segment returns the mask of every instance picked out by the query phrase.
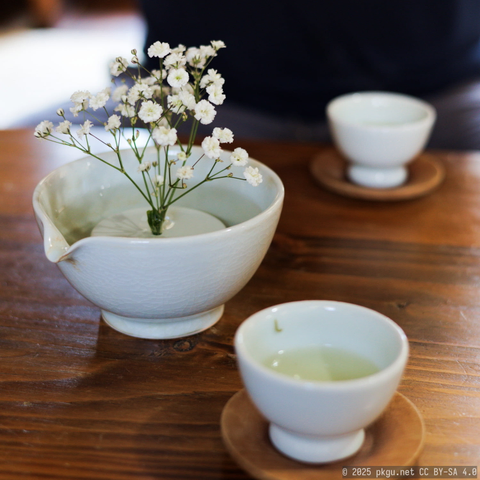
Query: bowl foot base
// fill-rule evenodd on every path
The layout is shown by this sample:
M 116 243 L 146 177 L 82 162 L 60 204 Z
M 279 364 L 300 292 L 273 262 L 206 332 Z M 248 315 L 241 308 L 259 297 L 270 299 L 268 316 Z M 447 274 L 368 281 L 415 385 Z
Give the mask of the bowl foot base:
M 151 339 L 167 339 L 184 337 L 198 333 L 207 329 L 216 324 L 223 314 L 224 308 L 224 304 L 209 311 L 189 316 L 166 319 L 148 319 L 124 317 L 102 310 L 101 313 L 104 320 L 110 327 L 124 334 L 138 338 Z

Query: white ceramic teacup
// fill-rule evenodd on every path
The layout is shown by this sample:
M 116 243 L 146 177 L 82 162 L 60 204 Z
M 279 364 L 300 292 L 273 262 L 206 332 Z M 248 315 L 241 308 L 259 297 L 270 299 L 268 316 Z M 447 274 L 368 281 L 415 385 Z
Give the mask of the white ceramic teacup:
M 343 459 L 356 453 L 362 445 L 365 437 L 364 429 L 384 411 L 396 391 L 408 358 L 408 340 L 400 327 L 384 315 L 364 307 L 346 303 L 330 301 L 302 301 L 282 304 L 265 309 L 251 316 L 240 325 L 235 336 L 235 347 L 239 369 L 248 394 L 258 409 L 269 422 L 270 439 L 279 451 L 296 460 L 312 463 L 325 463 Z M 377 372 L 359 378 L 339 380 L 312 380 L 296 377 L 279 372 L 271 365 L 273 356 L 280 363 L 298 349 L 335 352 L 348 352 L 355 367 L 363 362 L 371 362 L 376 366 Z M 316 362 L 322 368 L 321 361 L 308 361 L 308 369 Z M 341 364 L 336 360 L 337 364 L 329 366 L 334 370 Z M 302 361 L 297 358 L 299 366 L 302 370 Z
M 408 174 L 406 165 L 421 153 L 427 143 L 436 118 L 436 112 L 433 106 L 417 98 L 401 94 L 386 92 L 358 92 L 340 96 L 332 100 L 327 106 L 326 110 L 329 127 L 333 140 L 340 152 L 350 163 L 347 169 L 347 176 L 353 183 L 372 188 L 390 188 L 399 186 L 407 180 Z

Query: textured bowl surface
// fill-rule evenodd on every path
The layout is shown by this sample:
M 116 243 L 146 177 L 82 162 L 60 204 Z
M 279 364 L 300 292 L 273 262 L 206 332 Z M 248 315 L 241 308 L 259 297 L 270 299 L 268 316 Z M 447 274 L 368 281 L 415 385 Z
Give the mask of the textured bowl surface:
M 155 238 L 91 237 L 90 232 L 101 219 L 134 207 L 142 206 L 142 198 L 124 176 L 97 160 L 87 157 L 58 168 L 39 183 L 33 197 L 34 210 L 43 236 L 46 256 L 57 264 L 70 283 L 85 297 L 108 313 L 146 323 L 159 322 L 164 324 L 200 314 L 219 307 L 237 293 L 255 273 L 271 242 L 281 212 L 284 194 L 282 182 L 276 174 L 267 167 L 251 159 L 250 165 L 260 167 L 264 181 L 256 188 L 244 181 L 226 179 L 209 182 L 181 199 L 176 205 L 199 209 L 217 217 L 228 227 L 220 231 L 180 238 Z M 195 168 L 195 178 L 203 179 L 209 166 L 200 162 Z M 126 154 L 123 159 L 128 171 L 136 171 L 134 155 Z M 150 149 L 148 153 L 154 155 L 154 149 Z

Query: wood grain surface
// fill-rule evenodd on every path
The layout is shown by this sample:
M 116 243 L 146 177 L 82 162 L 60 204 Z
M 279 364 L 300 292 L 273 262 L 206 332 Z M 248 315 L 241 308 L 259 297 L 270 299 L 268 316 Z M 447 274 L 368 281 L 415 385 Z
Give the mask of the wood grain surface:
M 155 341 L 127 337 L 109 328 L 100 318 L 99 310 L 78 294 L 46 258 L 31 206 L 32 191 L 40 179 L 53 169 L 79 155 L 73 150 L 36 140 L 30 131 L 0 131 L 0 479 L 19 479 L 250 479 L 230 456 L 221 439 L 220 418 L 225 404 L 242 386 L 236 367 L 232 341 L 237 326 L 251 314 L 274 304 L 305 299 L 328 299 L 361 304 L 389 316 L 404 329 L 410 341 L 411 356 L 399 391 L 415 404 L 425 420 L 426 440 L 418 465 L 478 465 L 480 461 L 480 153 L 434 152 L 446 167 L 446 179 L 431 195 L 411 201 L 381 203 L 346 198 L 322 189 L 312 178 L 307 165 L 324 147 L 320 145 L 239 142 L 251 155 L 277 171 L 286 186 L 285 207 L 272 245 L 261 267 L 245 288 L 226 305 L 224 317 L 211 330 L 183 339 Z
M 269 425 L 254 405 L 245 389 L 242 389 L 229 400 L 222 413 L 221 422 L 222 437 L 228 450 L 242 468 L 259 480 L 328 480 L 341 477 L 345 464 L 351 467 L 386 466 L 394 466 L 401 467 L 414 466 L 423 448 L 425 430 L 422 418 L 415 406 L 404 396 L 397 392 L 380 418 L 365 430 L 365 439 L 359 451 L 354 456 L 322 465 L 300 463 L 285 456 L 275 448 L 269 438 Z

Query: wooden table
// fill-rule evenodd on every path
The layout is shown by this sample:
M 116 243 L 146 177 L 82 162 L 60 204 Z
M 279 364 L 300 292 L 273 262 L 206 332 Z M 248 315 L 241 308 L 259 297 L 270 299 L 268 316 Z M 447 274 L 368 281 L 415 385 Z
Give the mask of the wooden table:
M 261 267 L 242 292 L 226 304 L 225 315 L 217 325 L 206 332 L 180 340 L 150 341 L 131 338 L 109 328 L 100 318 L 99 310 L 77 293 L 63 277 L 57 267 L 47 261 L 32 210 L 31 194 L 38 181 L 57 166 L 72 159 L 77 152 L 35 139 L 30 131 L 0 131 L 0 479 L 239 479 L 250 478 L 233 461 L 222 443 L 219 422 L 223 406 L 242 386 L 236 367 L 232 341 L 236 328 L 249 315 L 273 304 L 308 299 L 328 299 L 360 304 L 386 314 L 404 328 L 411 344 L 411 358 L 399 390 L 416 405 L 426 421 L 426 443 L 417 465 L 478 465 L 480 461 L 480 154 L 436 152 L 446 167 L 446 181 L 432 194 L 416 200 L 388 203 L 353 200 L 325 191 L 314 182 L 308 170 L 309 161 L 326 146 L 241 142 L 251 155 L 273 168 L 285 182 L 286 200 L 280 224 L 271 247 Z

